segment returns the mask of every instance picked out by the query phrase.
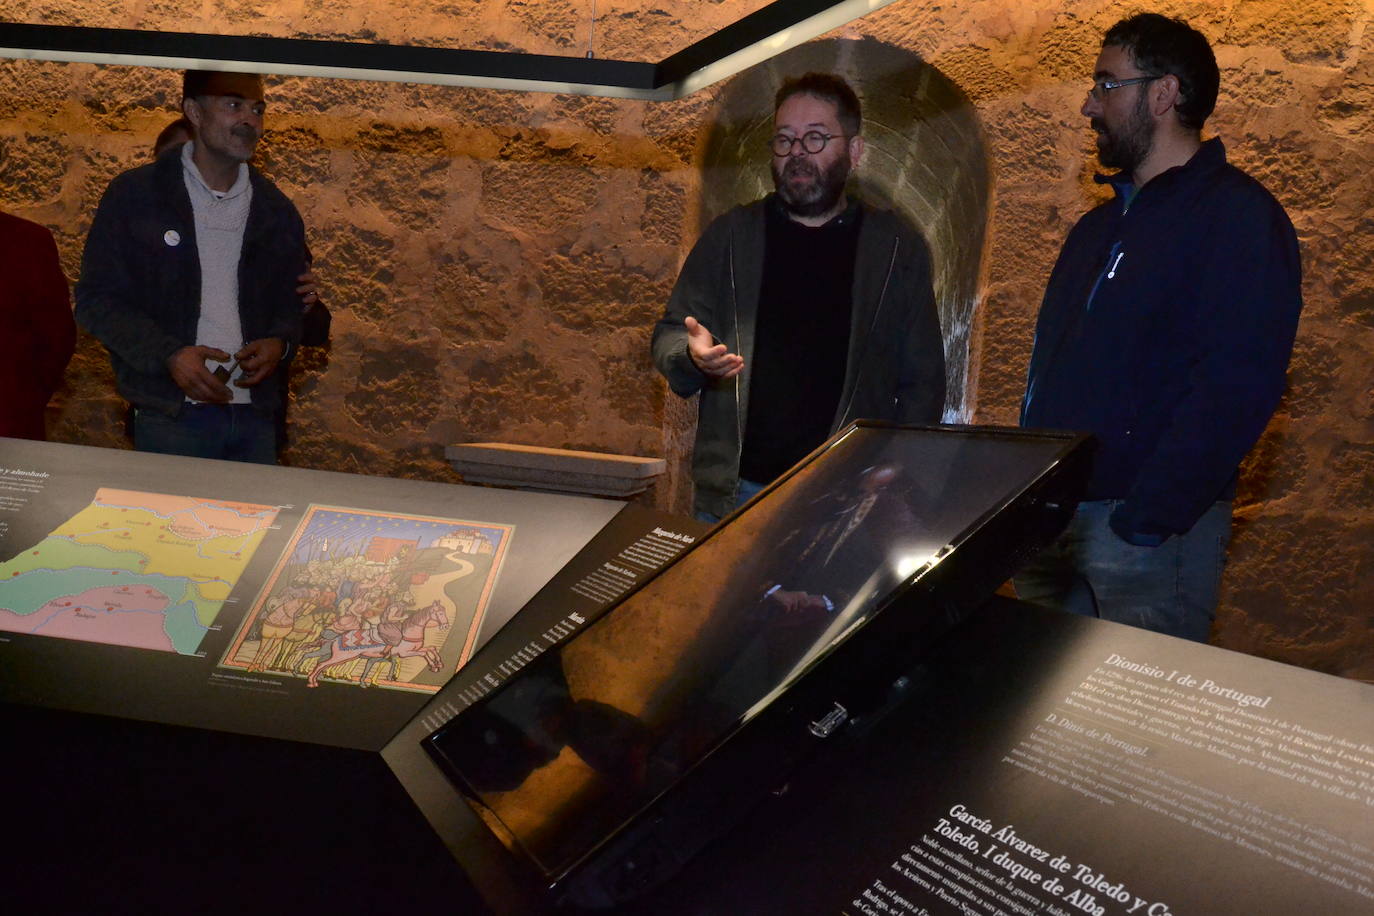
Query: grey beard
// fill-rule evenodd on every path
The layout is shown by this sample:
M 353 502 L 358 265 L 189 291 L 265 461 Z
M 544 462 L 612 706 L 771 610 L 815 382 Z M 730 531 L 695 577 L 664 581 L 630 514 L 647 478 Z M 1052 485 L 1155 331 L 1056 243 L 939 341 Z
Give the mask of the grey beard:
M 780 174 L 775 164 L 773 170 L 775 188 L 785 209 L 795 216 L 807 218 L 823 215 L 833 209 L 843 195 L 850 168 L 850 161 L 847 155 L 833 163 L 829 169 L 823 172 L 808 160 L 788 158 Z M 789 169 L 794 171 L 806 169 L 817 178 L 806 188 L 799 191 L 791 188 L 786 181 Z

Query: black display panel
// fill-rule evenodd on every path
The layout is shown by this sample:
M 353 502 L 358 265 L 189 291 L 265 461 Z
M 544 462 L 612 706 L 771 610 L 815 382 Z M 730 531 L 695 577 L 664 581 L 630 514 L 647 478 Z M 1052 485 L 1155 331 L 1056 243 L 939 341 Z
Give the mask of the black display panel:
M 1025 916 L 1369 916 L 1374 907 L 1374 686 L 1118 624 L 1002 599 L 994 599 L 949 634 L 908 675 L 908 701 L 834 741 L 782 796 L 770 797 L 668 883 L 616 913 L 621 916 L 693 916 L 746 913 L 822 916 L 966 916 L 971 913 Z
M 930 580 L 954 581 L 944 570 L 977 531 L 1036 488 L 1052 468 L 1082 462 L 1082 438 L 1004 430 L 945 428 L 908 429 L 865 425 L 849 429 L 729 519 L 677 561 L 568 642 L 547 652 L 498 691 L 469 708 L 426 740 L 426 747 L 492 830 L 548 882 L 556 883 L 757 718 L 884 614 L 958 618 L 937 597 L 913 607 L 898 600 Z M 1048 538 L 1073 507 L 1059 496 L 1036 505 L 1056 522 L 1023 525 L 1028 542 Z M 1019 545 L 998 543 L 998 553 L 1015 556 Z M 922 626 L 913 623 L 890 632 L 918 633 Z M 819 719 L 809 727 L 819 737 L 828 725 Z M 1002 580 L 993 564 L 989 592 Z

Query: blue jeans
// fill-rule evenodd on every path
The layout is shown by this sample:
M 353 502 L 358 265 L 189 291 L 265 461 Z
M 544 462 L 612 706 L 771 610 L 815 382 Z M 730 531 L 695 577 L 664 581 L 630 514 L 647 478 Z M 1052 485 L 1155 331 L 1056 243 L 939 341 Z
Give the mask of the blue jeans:
M 1231 503 L 1216 502 L 1188 532 L 1170 537 L 1157 547 L 1141 547 L 1125 542 L 1109 528 L 1108 519 L 1120 500 L 1081 502 L 1065 532 L 1012 579 L 1018 596 L 1028 602 L 1081 615 L 1097 617 L 1206 643 L 1218 600 L 1221 577 L 1231 530 Z
M 134 412 L 133 431 L 135 448 L 140 451 L 265 464 L 276 464 L 276 430 L 272 416 L 249 405 L 191 404 L 185 403 L 176 418 L 137 407 Z
M 738 485 L 734 508 L 738 508 L 762 490 L 768 484 L 740 479 Z M 705 511 L 699 511 L 694 514 L 697 520 L 713 524 L 719 523 L 721 517 Z

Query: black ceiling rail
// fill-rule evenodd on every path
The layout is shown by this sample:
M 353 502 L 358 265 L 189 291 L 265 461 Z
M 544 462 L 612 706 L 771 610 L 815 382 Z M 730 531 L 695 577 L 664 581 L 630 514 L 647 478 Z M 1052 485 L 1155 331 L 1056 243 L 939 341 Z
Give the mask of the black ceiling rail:
M 657 65 L 657 87 L 679 83 L 690 74 L 794 26 L 803 21 L 839 5 L 835 0 L 778 0 L 671 55 Z
M 609 59 L 314 39 L 263 37 L 0 22 L 0 57 L 175 68 L 222 69 L 249 72 L 459 85 L 531 91 L 563 92 L 658 100 L 680 97 L 893 0 L 777 0 L 656 63 Z
M 0 23 L 0 48 L 166 59 L 191 59 L 209 62 L 242 62 L 381 72 L 435 74 L 546 82 L 571 82 L 646 90 L 655 89 L 656 66 L 648 63 L 535 54 L 322 40 L 8 23 Z

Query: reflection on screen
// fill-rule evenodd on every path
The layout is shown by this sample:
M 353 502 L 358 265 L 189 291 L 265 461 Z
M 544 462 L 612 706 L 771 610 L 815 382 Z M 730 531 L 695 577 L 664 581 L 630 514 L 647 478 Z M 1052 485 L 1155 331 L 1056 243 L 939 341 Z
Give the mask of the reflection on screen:
M 504 688 L 460 715 L 431 738 L 433 752 L 525 852 L 549 875 L 560 874 L 652 800 L 876 610 L 889 595 L 960 541 L 979 519 L 1026 485 L 1064 449 L 1064 440 L 948 430 L 898 430 L 866 427 L 853 430 L 575 638 L 540 657 Z

